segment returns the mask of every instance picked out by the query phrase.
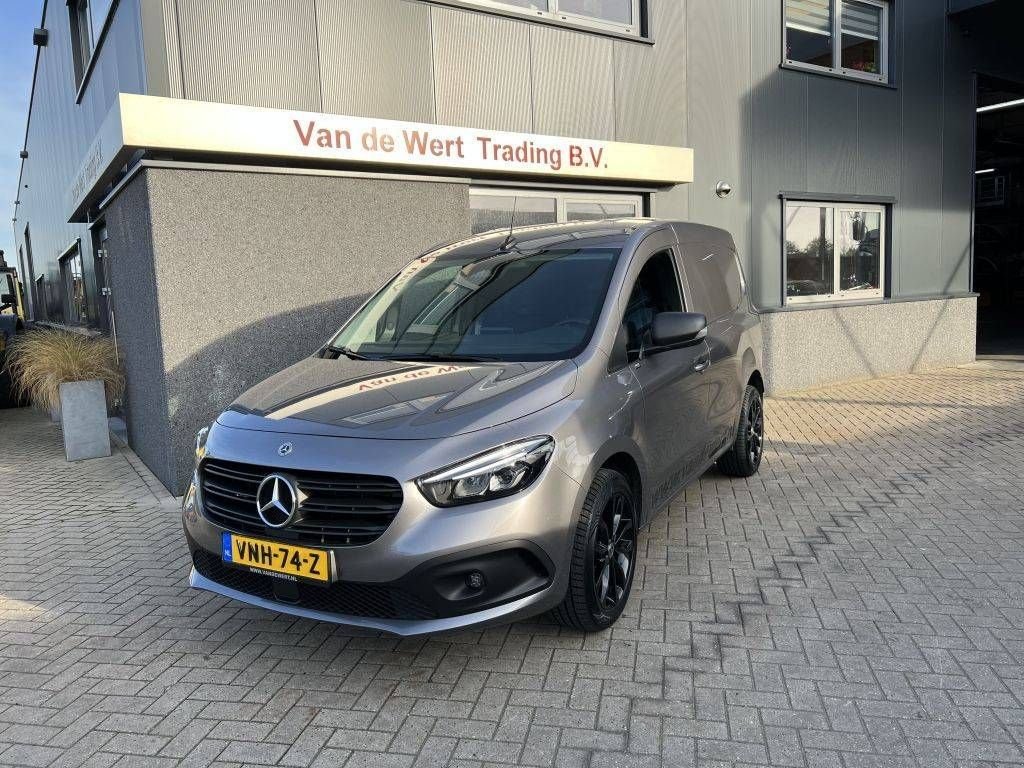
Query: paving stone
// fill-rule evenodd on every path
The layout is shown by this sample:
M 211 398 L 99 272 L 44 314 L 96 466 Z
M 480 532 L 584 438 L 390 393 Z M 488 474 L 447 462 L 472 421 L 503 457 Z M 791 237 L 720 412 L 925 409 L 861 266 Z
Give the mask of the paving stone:
M 640 538 L 633 599 L 614 629 L 591 637 L 560 628 L 544 617 L 502 627 L 404 639 L 284 617 L 190 590 L 177 506 L 130 451 L 69 465 L 57 429 L 32 411 L 0 411 L 0 704 L 0 765 L 190 768 L 258 766 L 565 766 L 869 768 L 1024 764 L 1024 402 L 1024 367 L 982 365 L 876 380 L 769 398 L 766 404 L 768 442 L 761 473 L 744 481 L 710 472 L 677 496 Z

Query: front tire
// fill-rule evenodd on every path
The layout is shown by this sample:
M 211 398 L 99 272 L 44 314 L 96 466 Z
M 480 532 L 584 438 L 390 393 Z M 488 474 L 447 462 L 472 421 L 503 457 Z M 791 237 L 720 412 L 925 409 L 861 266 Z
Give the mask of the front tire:
M 760 390 L 749 384 L 745 390 L 736 437 L 730 449 L 717 460 L 718 469 L 725 474 L 736 477 L 750 477 L 758 471 L 763 454 L 764 440 L 764 416 L 763 399 Z
M 619 472 L 605 468 L 598 471 L 585 500 L 575 532 L 570 568 L 568 593 L 560 606 L 553 610 L 554 618 L 563 625 L 586 632 L 594 632 L 606 629 L 616 621 L 628 600 L 635 568 L 638 502 L 627 479 Z

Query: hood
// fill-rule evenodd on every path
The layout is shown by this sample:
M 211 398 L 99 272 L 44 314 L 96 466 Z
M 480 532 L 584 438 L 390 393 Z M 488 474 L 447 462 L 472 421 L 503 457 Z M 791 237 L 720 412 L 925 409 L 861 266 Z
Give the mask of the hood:
M 218 423 L 231 427 L 287 433 L 386 439 L 435 439 L 483 429 L 530 415 L 569 396 L 575 388 L 577 368 L 572 361 L 484 364 L 421 364 L 390 361 L 367 361 L 310 357 L 269 378 L 244 393 L 218 419 Z

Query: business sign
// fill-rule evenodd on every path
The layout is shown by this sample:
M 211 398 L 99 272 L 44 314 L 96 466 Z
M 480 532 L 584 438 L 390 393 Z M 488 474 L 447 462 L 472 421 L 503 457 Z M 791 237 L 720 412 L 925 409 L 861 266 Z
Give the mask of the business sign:
M 480 129 L 223 104 L 120 93 L 69 190 L 72 221 L 84 215 L 91 196 L 138 150 L 257 159 L 291 160 L 320 167 L 355 168 L 374 167 L 468 175 L 549 177 L 564 180 L 616 181 L 662 186 L 693 181 L 693 153 L 686 148 L 516 133 Z

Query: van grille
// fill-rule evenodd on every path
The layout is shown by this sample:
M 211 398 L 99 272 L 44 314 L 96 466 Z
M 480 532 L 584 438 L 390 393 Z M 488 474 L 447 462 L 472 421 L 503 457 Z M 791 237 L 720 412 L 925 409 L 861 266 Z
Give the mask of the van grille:
M 368 544 L 383 534 L 396 516 L 403 500 L 402 488 L 398 481 L 389 477 L 310 471 L 288 471 L 306 498 L 302 505 L 303 519 L 282 529 L 267 529 L 258 514 L 256 504 L 257 489 L 265 477 L 279 469 L 210 458 L 203 461 L 199 470 L 203 512 L 210 521 L 219 526 L 236 532 L 271 536 L 278 540 L 321 546 L 340 547 Z

